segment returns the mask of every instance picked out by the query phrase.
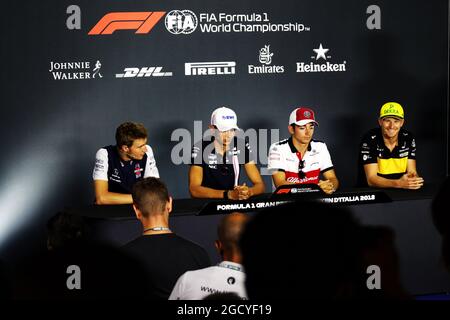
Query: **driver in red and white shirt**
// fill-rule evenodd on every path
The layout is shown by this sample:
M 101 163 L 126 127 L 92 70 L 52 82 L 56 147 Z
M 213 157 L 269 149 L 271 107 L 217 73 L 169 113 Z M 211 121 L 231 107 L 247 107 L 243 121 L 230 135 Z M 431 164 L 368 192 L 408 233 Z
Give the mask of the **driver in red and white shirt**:
M 330 194 L 336 191 L 339 185 L 339 182 L 335 173 L 329 152 L 325 143 L 323 142 L 312 140 L 315 128 L 319 124 L 315 119 L 314 111 L 309 108 L 301 107 L 296 109 L 290 114 L 288 130 L 291 135 L 290 138 L 272 144 L 269 150 L 268 163 L 268 168 L 271 172 L 275 187 L 290 184 L 317 184 L 325 193 Z

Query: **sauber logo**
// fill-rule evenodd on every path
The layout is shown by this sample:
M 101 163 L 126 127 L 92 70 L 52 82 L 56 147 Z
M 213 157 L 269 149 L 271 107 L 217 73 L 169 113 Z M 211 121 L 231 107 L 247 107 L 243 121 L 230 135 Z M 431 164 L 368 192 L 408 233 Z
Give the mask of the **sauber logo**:
M 117 12 L 109 13 L 102 17 L 98 23 L 89 31 L 88 35 L 102 35 L 111 34 L 118 30 L 135 30 L 136 34 L 148 34 L 152 29 L 167 12 L 163 12 L 157 11 L 155 12 Z

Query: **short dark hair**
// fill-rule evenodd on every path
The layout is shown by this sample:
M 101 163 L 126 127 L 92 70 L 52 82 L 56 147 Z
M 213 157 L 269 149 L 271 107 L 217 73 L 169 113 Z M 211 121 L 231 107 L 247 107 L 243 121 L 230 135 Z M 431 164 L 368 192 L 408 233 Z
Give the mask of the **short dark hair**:
M 125 122 L 120 125 L 116 130 L 116 144 L 119 149 L 122 145 L 126 145 L 127 147 L 131 147 L 135 139 L 146 139 L 148 135 L 146 129 L 143 124 L 139 123 L 131 122 Z
M 235 212 L 224 216 L 219 223 L 217 229 L 218 237 L 224 249 L 231 251 L 239 250 L 239 243 L 241 235 L 243 232 L 245 225 L 249 221 L 249 216 L 243 213 Z
M 166 205 L 169 200 L 169 196 L 167 188 L 163 182 L 159 178 L 149 177 L 135 183 L 132 189 L 132 196 L 134 205 L 141 211 L 144 217 L 148 217 L 149 214 L 161 214 L 165 209 Z

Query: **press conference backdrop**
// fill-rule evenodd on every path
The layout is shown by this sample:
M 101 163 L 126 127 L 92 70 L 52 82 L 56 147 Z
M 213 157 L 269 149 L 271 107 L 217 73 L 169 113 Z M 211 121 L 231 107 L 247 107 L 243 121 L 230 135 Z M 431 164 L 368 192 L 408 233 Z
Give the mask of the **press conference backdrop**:
M 396 101 L 404 105 L 406 116 L 405 127 L 415 134 L 418 147 L 418 169 L 427 182 L 437 181 L 446 175 L 447 159 L 448 29 L 448 0 L 344 1 L 319 0 L 287 1 L 248 0 L 240 1 L 57 1 L 11 1 L 3 4 L 2 33 L 2 122 L 1 131 L 3 155 L 0 159 L 0 246 L 14 233 L 40 219 L 43 221 L 61 207 L 93 203 L 92 172 L 96 149 L 114 142 L 114 131 L 124 121 L 143 122 L 149 131 L 149 143 L 153 148 L 160 174 L 175 199 L 188 197 L 188 166 L 173 160 L 172 153 L 181 142 L 179 133 L 192 133 L 191 140 L 183 140 L 189 147 L 194 141 L 194 131 L 206 131 L 212 109 L 226 105 L 237 112 L 239 125 L 243 130 L 256 129 L 259 139 L 253 147 L 258 155 L 258 164 L 264 172 L 269 143 L 287 136 L 288 115 L 296 106 L 308 106 L 315 109 L 319 125 L 314 137 L 326 141 L 342 186 L 352 186 L 356 180 L 359 139 L 364 132 L 377 125 L 378 108 L 386 101 Z M 189 148 L 180 154 L 189 160 Z M 270 176 L 264 176 L 266 184 L 270 186 Z

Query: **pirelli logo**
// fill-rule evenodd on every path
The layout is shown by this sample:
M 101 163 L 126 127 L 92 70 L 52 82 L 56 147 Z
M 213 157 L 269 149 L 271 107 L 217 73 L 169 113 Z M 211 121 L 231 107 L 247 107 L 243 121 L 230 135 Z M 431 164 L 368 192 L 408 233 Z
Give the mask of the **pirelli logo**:
M 115 12 L 109 13 L 103 16 L 93 28 L 89 31 L 88 35 L 109 35 L 118 30 L 135 30 L 135 34 L 148 34 L 161 19 L 165 14 L 167 12 L 158 11 L 153 12 Z
M 220 75 L 230 75 L 235 74 L 236 62 L 232 61 L 228 62 L 201 62 L 185 63 L 185 75 L 190 76 L 197 76 Z

